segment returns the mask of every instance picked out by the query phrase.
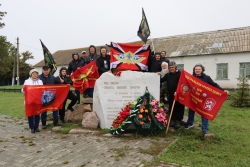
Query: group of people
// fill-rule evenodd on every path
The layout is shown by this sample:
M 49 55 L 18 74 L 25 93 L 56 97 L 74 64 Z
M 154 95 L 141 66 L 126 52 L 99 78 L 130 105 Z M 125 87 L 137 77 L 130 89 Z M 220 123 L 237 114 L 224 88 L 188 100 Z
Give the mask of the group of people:
M 82 51 L 80 56 L 75 51 L 72 55 L 72 61 L 69 63 L 68 68 L 64 67 L 60 68 L 59 76 L 55 77 L 50 74 L 50 70 L 48 66 L 43 66 L 42 74 L 38 76 L 38 72 L 36 69 L 32 69 L 29 74 L 30 78 L 26 80 L 23 86 L 28 85 L 35 85 L 58 84 L 72 84 L 72 80 L 68 77 L 76 70 L 82 67 L 95 60 L 98 68 L 99 76 L 106 72 L 110 72 L 110 55 L 108 55 L 107 50 L 104 46 L 100 48 L 100 55 L 97 54 L 97 51 L 95 45 L 90 45 L 89 50 L 89 56 L 86 51 Z M 173 61 L 169 61 L 166 56 L 166 51 L 161 51 L 163 52 L 158 52 L 149 57 L 148 72 L 157 73 L 160 77 L 160 83 L 161 81 L 160 90 L 160 101 L 164 102 L 164 103 L 168 102 L 169 106 L 169 110 L 171 110 L 173 103 L 175 94 L 178 84 L 180 77 L 181 72 L 177 68 L 177 64 Z M 67 99 L 70 99 L 71 101 L 67 108 L 72 111 L 74 110 L 73 107 L 76 103 L 80 104 L 80 92 L 75 89 L 75 94 L 71 91 L 68 92 L 68 95 L 63 104 L 62 109 L 57 110 L 53 112 L 53 122 L 54 126 L 60 126 L 58 121 L 58 117 L 60 117 L 61 122 L 64 123 L 65 107 Z M 172 115 L 170 122 L 170 127 L 173 127 L 178 130 L 181 126 L 181 122 L 183 118 L 185 106 L 178 102 L 175 102 Z M 193 75 L 199 79 L 213 86 L 223 90 L 219 85 L 212 80 L 210 76 L 204 74 L 205 68 L 202 64 L 196 64 L 193 69 Z M 29 126 L 31 130 L 31 133 L 39 132 L 40 131 L 38 127 L 40 119 L 39 114 L 34 116 L 28 117 Z M 194 117 L 195 113 L 193 110 L 189 109 L 187 122 L 185 126 L 186 129 L 191 129 L 194 125 Z M 202 130 L 203 134 L 208 134 L 208 120 L 202 117 Z M 93 98 L 93 88 L 88 88 L 83 94 L 83 98 L 89 97 Z M 45 129 L 46 125 L 47 112 L 43 112 L 41 115 L 42 124 L 42 128 Z M 225 89 L 224 91 L 228 93 Z
M 50 74 L 50 70 L 48 66 L 42 66 L 42 74 L 39 75 L 38 70 L 32 69 L 29 73 L 29 78 L 24 82 L 23 87 L 21 91 L 25 94 L 24 89 L 25 85 L 35 85 L 58 84 L 68 84 L 72 85 L 72 81 L 69 76 L 76 70 L 82 67 L 95 60 L 98 67 L 98 70 L 100 75 L 105 72 L 110 71 L 110 58 L 105 47 L 100 47 L 100 55 L 97 54 L 96 48 L 94 45 L 90 45 L 89 49 L 89 53 L 88 57 L 86 51 L 82 51 L 81 58 L 78 53 L 74 52 L 72 55 L 72 60 L 69 64 L 68 68 L 62 67 L 59 72 L 59 76 L 55 77 Z M 62 109 L 59 109 L 53 112 L 53 126 L 61 126 L 58 120 L 60 119 L 61 123 L 65 123 L 64 119 L 65 115 L 65 108 L 67 100 L 71 100 L 71 101 L 67 108 L 69 110 L 74 111 L 73 106 L 80 103 L 80 92 L 75 89 L 75 95 L 70 89 L 67 96 L 64 101 Z M 31 129 L 31 133 L 40 132 L 39 127 L 40 117 L 40 113 L 39 115 L 29 116 L 28 118 L 29 128 Z M 46 122 L 47 116 L 47 112 L 43 112 L 41 115 L 42 129 L 47 129 Z M 83 95 L 85 97 L 93 97 L 93 88 L 88 88 Z
M 167 63 L 164 61 L 161 62 L 162 69 L 160 73 L 161 77 L 160 81 L 162 84 L 162 87 L 164 87 L 163 92 L 167 94 L 167 98 L 169 106 L 169 110 L 171 110 L 173 105 L 174 99 L 176 92 L 181 73 L 181 71 L 177 69 L 177 65 L 174 61 L 170 61 L 168 65 L 168 69 L 166 69 Z M 170 122 L 170 127 L 174 127 L 175 129 L 179 129 L 181 126 L 181 122 L 183 119 L 185 106 L 180 103 L 176 101 L 174 106 L 173 109 L 172 116 Z M 230 93 L 226 90 L 225 90 L 212 80 L 210 76 L 209 76 L 204 73 L 205 69 L 205 67 L 201 64 L 196 64 L 193 68 L 193 70 L 192 75 L 201 80 L 211 85 L 228 93 Z M 189 109 L 188 114 L 188 119 L 185 125 L 185 129 L 189 129 L 193 127 L 194 127 L 194 120 L 195 112 L 191 109 Z M 208 123 L 208 119 L 202 117 L 202 125 L 201 129 L 204 136 L 215 136 L 212 134 L 208 134 L 209 127 Z M 163 84 L 164 82 L 165 84 L 164 86 Z
M 34 69 L 32 69 L 29 73 L 30 77 L 26 80 L 25 81 L 23 85 L 22 92 L 25 93 L 24 89 L 25 85 L 36 85 L 57 84 L 72 84 L 72 83 L 71 79 L 67 76 L 67 70 L 64 66 L 60 69 L 59 76 L 55 77 L 54 76 L 50 74 L 50 70 L 48 66 L 43 66 L 42 70 L 42 74 L 39 75 L 38 70 Z M 67 99 L 70 99 L 71 101 L 67 108 L 68 109 L 72 111 L 74 111 L 73 107 L 77 101 L 77 97 L 69 90 L 67 97 L 64 101 L 62 109 L 58 109 L 54 111 L 53 112 L 53 125 L 56 126 L 61 126 L 61 125 L 58 120 L 60 119 L 62 123 L 64 123 L 65 109 L 65 107 Z M 31 129 L 31 133 L 40 132 L 39 127 L 40 118 L 40 114 L 39 114 L 32 116 L 28 116 L 29 129 L 30 128 Z M 43 112 L 41 115 L 42 129 L 46 129 L 47 128 L 46 123 L 47 116 L 47 112 Z
M 86 51 L 82 51 L 81 54 L 83 55 L 79 56 L 80 55 L 76 52 L 75 51 L 72 55 L 72 60 L 69 64 L 67 72 L 68 76 L 69 75 L 75 71 L 75 70 L 80 68 L 86 65 L 95 60 L 98 68 L 99 75 L 102 75 L 102 73 L 110 71 L 110 57 L 107 53 L 107 49 L 105 47 L 101 47 L 100 50 L 100 55 L 97 54 L 97 51 L 95 46 L 94 45 L 90 45 L 89 48 L 89 54 L 88 56 Z M 83 97 L 85 98 L 88 97 L 93 97 L 93 88 L 89 88 L 83 93 Z M 81 103 L 80 102 L 80 92 L 76 90 L 75 91 L 75 92 L 77 96 L 77 104 Z

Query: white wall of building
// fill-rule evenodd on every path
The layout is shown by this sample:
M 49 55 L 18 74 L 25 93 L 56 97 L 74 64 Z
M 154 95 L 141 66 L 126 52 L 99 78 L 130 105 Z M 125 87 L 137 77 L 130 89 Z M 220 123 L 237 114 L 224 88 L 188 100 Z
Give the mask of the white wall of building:
M 204 65 L 205 67 L 205 73 L 208 75 L 217 83 L 223 88 L 236 88 L 239 82 L 237 79 L 239 76 L 239 71 L 240 67 L 239 63 L 250 62 L 250 55 L 249 51 L 244 53 L 235 53 L 225 54 L 205 55 L 196 56 L 176 57 L 169 57 L 170 61 L 175 61 L 177 65 L 178 64 L 184 64 L 184 70 L 192 74 L 193 68 L 195 64 L 200 63 Z M 228 80 L 220 80 L 216 79 L 217 67 L 218 62 L 219 63 L 228 63 Z

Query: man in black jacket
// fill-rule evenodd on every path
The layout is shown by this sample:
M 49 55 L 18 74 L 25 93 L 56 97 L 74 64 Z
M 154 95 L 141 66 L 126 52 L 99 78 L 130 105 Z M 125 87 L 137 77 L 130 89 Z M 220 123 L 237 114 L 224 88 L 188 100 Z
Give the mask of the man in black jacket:
M 43 66 L 42 70 L 42 74 L 38 76 L 41 81 L 42 79 L 43 85 L 50 84 L 56 84 L 55 79 L 55 77 L 54 76 L 50 74 L 50 70 L 48 66 Z M 58 122 L 58 110 L 57 110 L 55 111 L 54 111 L 52 115 L 53 115 L 53 122 L 54 126 L 61 126 Z M 43 112 L 41 115 L 42 127 L 42 129 L 46 129 L 46 124 L 47 112 Z
M 100 52 L 100 56 L 97 58 L 96 63 L 98 67 L 98 71 L 100 76 L 105 72 L 109 72 L 110 70 L 110 57 L 111 56 L 107 55 L 107 51 L 105 47 L 101 47 Z
M 161 56 L 159 52 L 156 52 L 154 56 L 150 56 L 149 61 L 149 72 L 152 72 L 160 74 L 161 70 L 161 65 L 162 61 L 161 60 Z
M 172 60 L 169 64 L 169 73 L 164 76 L 160 81 L 161 83 L 165 81 L 167 81 L 168 99 L 169 107 L 169 111 L 171 111 L 174 99 L 175 94 L 178 84 L 181 73 L 178 69 L 177 71 L 177 66 L 175 62 L 173 61 Z M 176 129 L 180 128 L 182 119 L 183 119 L 184 113 L 184 105 L 176 101 L 174 106 L 170 123 L 170 127 L 174 127 Z
M 69 100 L 70 98 L 71 102 L 68 106 L 67 109 L 72 110 L 70 111 L 74 111 L 74 109 L 72 107 L 76 104 L 77 100 L 77 96 L 74 95 L 70 89 L 67 96 L 67 97 L 64 102 L 63 105 L 62 109 L 59 109 L 59 113 L 60 119 L 62 123 L 65 123 L 64 119 L 65 115 L 65 106 L 68 98 Z M 59 84 L 68 84 L 72 85 L 72 81 L 71 80 L 67 75 L 67 68 L 63 67 L 62 67 L 59 72 L 59 76 L 56 77 L 55 80 L 56 78 L 56 83 Z
M 74 52 L 72 55 L 72 60 L 69 64 L 67 72 L 68 75 L 71 75 L 71 72 L 72 74 L 75 70 L 80 68 L 85 65 L 83 61 L 84 60 L 81 60 L 77 52 Z M 80 92 L 76 90 L 75 91 L 75 92 L 77 96 L 77 104 L 80 104 Z

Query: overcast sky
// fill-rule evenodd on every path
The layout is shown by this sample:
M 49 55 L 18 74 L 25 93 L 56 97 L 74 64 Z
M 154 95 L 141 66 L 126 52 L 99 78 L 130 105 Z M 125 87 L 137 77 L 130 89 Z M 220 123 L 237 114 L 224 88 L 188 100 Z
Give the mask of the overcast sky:
M 142 17 L 142 8 L 143 6 L 150 28 L 152 38 L 163 37 L 185 34 L 242 27 L 250 26 L 250 16 L 249 12 L 250 4 L 250 0 L 1 0 L 1 4 L 0 11 L 6 11 L 7 15 L 1 20 L 7 25 L 2 29 L 0 29 L 0 35 L 4 35 L 12 44 L 16 44 L 16 38 L 19 37 L 20 41 L 20 52 L 31 51 L 36 58 L 27 62 L 33 65 L 44 59 L 39 39 L 41 39 L 48 49 L 53 53 L 58 50 L 75 49 L 73 48 L 87 47 L 92 44 L 97 45 L 109 44 L 111 41 L 118 42 L 128 42 L 140 40 L 137 36 L 138 27 Z

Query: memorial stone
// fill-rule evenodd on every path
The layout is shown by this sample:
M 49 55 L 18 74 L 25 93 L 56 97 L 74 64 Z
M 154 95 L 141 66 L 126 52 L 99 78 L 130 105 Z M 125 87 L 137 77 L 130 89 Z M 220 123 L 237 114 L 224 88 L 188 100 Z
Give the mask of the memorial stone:
M 93 111 L 95 111 L 100 121 L 100 128 L 110 128 L 114 119 L 116 118 L 118 114 L 121 110 L 128 102 L 132 102 L 144 94 L 147 86 L 149 92 L 153 95 L 156 100 L 159 100 L 160 86 L 160 76 L 155 73 L 148 73 L 133 71 L 123 71 L 120 76 L 115 76 L 111 73 L 107 72 L 102 74 L 100 78 L 96 81 L 94 89 L 93 106 Z

